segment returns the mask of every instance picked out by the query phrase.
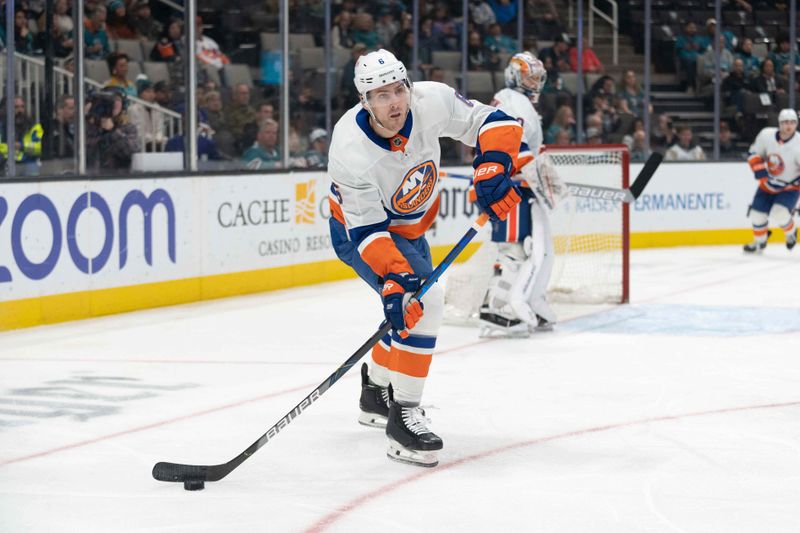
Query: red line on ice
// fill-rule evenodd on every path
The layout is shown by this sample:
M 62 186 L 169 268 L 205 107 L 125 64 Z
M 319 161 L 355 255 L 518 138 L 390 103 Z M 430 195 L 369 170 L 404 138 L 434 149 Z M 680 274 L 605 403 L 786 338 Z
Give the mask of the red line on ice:
M 355 498 L 322 518 L 306 529 L 306 533 L 317 533 L 326 529 L 334 523 L 358 508 L 390 493 L 417 481 L 449 470 L 465 464 L 474 462 L 506 452 L 549 442 L 635 426 L 658 422 L 679 420 L 687 418 L 753 410 L 800 406 L 800 401 L 727 408 L 697 412 L 693 412 L 677 415 L 668 415 L 593 427 L 527 440 L 488 450 L 461 458 L 429 469 L 421 469 L 415 474 L 391 483 L 376 488 L 372 488 L 367 492 Z

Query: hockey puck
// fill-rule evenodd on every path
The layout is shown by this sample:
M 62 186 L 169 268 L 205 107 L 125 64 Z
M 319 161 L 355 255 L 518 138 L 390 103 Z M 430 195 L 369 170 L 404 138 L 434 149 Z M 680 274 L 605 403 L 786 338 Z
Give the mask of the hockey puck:
M 204 490 L 204 480 L 184 480 L 184 489 L 190 491 Z

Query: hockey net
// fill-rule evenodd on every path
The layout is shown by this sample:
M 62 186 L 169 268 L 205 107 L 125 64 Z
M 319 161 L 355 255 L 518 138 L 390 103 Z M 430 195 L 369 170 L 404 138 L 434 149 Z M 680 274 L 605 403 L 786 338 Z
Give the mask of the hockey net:
M 548 300 L 560 315 L 570 306 L 627 303 L 629 296 L 629 212 L 628 205 L 618 202 L 575 197 L 570 195 L 549 212 L 554 242 L 555 260 L 548 290 Z M 621 189 L 629 187 L 629 154 L 626 145 L 570 145 L 566 146 L 548 146 L 544 148 L 564 182 L 617 188 Z M 497 247 L 489 240 L 489 232 L 485 230 L 482 236 L 484 240 L 474 254 L 464 263 L 452 266 L 446 280 L 445 289 L 445 322 L 451 324 L 476 324 L 480 306 L 493 273 Z

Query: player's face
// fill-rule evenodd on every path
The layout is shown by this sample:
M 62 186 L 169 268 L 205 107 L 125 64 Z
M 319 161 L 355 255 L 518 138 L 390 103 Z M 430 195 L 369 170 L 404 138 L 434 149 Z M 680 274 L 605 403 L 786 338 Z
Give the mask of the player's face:
M 783 139 L 787 139 L 791 137 L 795 132 L 797 128 L 797 121 L 783 121 L 779 123 L 780 134 Z
M 370 108 L 382 127 L 394 135 L 403 127 L 406 119 L 410 104 L 410 92 L 408 87 L 404 82 L 400 81 L 369 91 L 367 98 Z

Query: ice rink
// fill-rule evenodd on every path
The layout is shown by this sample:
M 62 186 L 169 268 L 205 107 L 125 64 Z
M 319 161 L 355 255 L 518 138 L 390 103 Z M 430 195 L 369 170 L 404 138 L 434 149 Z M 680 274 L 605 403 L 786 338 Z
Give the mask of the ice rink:
M 772 243 L 761 257 L 744 257 L 739 247 L 679 248 L 631 252 L 632 303 L 559 323 L 555 330 L 526 340 L 480 340 L 475 329 L 444 327 L 423 401 L 445 446 L 437 468 L 425 469 L 388 461 L 383 431 L 357 425 L 358 371 L 351 371 L 279 435 L 227 477 L 197 493 L 151 479 L 152 464 L 160 460 L 206 464 L 226 462 L 248 446 L 334 370 L 378 328 L 381 315 L 377 297 L 356 280 L 17 331 L 0 334 L 0 532 L 271 532 L 275 531 L 408 532 L 428 531 L 623 532 L 800 532 L 800 253 Z

